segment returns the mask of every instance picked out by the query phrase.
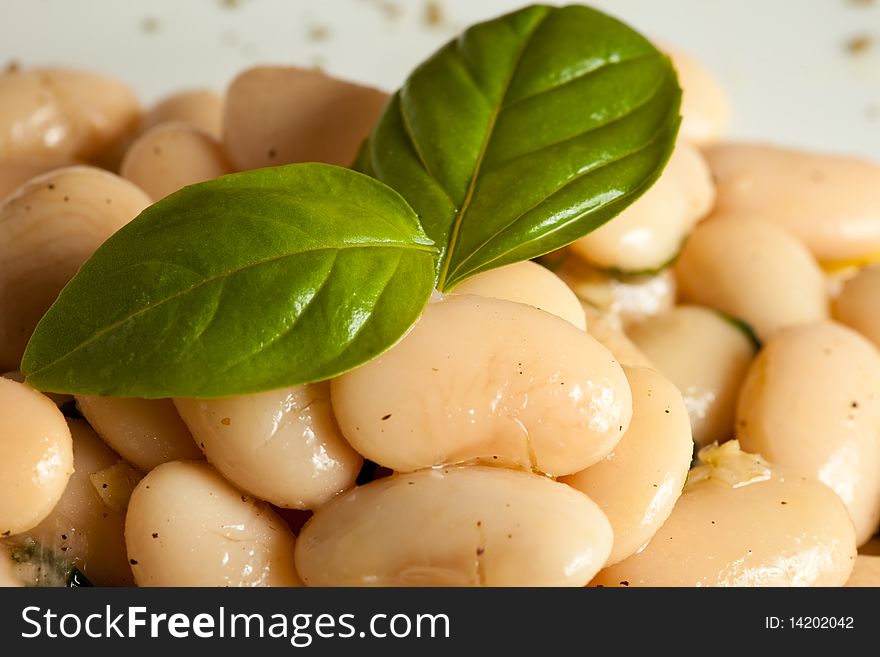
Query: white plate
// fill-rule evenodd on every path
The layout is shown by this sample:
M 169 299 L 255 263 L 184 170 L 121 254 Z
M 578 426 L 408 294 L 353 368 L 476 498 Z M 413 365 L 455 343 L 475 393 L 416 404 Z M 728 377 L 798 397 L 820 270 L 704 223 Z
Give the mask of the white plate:
M 239 70 L 258 63 L 318 64 L 333 74 L 393 90 L 413 66 L 466 25 L 523 6 L 515 0 L 185 0 L 0 0 L 0 65 L 12 59 L 24 64 L 61 64 L 96 69 L 128 80 L 148 103 L 171 91 L 194 85 L 222 89 Z M 734 113 L 732 136 L 865 156 L 880 161 L 880 0 L 593 0 L 590 4 L 618 16 L 646 34 L 676 45 L 698 57 L 719 77 L 730 95 Z

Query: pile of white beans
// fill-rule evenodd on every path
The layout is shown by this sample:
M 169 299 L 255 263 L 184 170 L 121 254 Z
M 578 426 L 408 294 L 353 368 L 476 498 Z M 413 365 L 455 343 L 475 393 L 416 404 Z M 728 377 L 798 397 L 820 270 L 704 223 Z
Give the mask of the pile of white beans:
M 880 190 L 880 165 L 770 146 L 723 142 L 728 112 L 724 95 L 702 66 L 682 54 L 673 54 L 684 91 L 682 130 L 670 163 L 655 186 L 612 222 L 554 255 L 477 275 L 447 295 L 436 294 L 413 329 L 384 355 L 332 381 L 225 399 L 152 400 L 45 395 L 20 382 L 19 361 L 34 326 L 69 279 L 102 242 L 151 203 L 183 186 L 235 171 L 309 160 L 348 165 L 383 108 L 387 94 L 303 69 L 264 66 L 242 72 L 223 94 L 186 89 L 143 111 L 129 87 L 99 74 L 58 69 L 8 71 L 0 75 L 0 373 L 0 513 L 0 584 L 31 585 L 49 582 L 42 565 L 22 558 L 22 546 L 47 550 L 98 585 L 183 586 L 357 585 L 600 586 L 880 585 L 880 433 L 880 264 Z

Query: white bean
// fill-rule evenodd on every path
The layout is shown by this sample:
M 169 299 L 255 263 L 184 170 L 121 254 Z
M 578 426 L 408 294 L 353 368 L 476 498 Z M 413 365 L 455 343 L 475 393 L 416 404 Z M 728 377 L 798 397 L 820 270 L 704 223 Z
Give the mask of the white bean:
M 134 585 L 126 553 L 124 538 L 124 520 L 128 497 L 139 478 L 132 468 L 113 453 L 83 420 L 68 420 L 73 442 L 74 471 L 62 496 L 49 515 L 38 525 L 27 533 L 43 547 L 54 550 L 60 558 L 73 564 L 95 585 Z
M 139 105 L 132 90 L 118 81 L 96 73 L 67 69 L 46 68 L 4 72 L 0 77 L 0 96 L 3 100 L 0 110 L 0 159 L 19 157 L 65 156 L 75 158 L 92 158 L 100 155 L 135 129 L 139 119 Z
M 593 338 L 559 318 L 523 304 L 468 295 L 451 295 L 428 306 L 411 332 L 387 353 L 331 382 L 333 408 L 344 436 L 365 457 L 400 472 L 436 465 L 478 461 L 532 469 L 552 475 L 570 474 L 589 466 L 611 452 L 629 425 L 632 399 L 624 373 L 610 353 Z
M 845 260 L 880 254 L 880 198 L 877 193 L 880 182 L 880 165 L 851 158 L 809 153 L 793 149 L 751 144 L 722 144 L 707 150 L 706 155 L 718 183 L 718 196 L 714 218 L 747 219 L 775 224 L 799 240 L 821 261 Z
M 633 416 L 628 430 L 613 452 L 600 462 L 580 472 L 559 480 L 589 496 L 606 515 L 613 529 L 614 544 L 606 565 L 617 563 L 643 548 L 668 517 L 681 493 L 691 463 L 693 444 L 687 410 L 680 394 L 674 385 L 656 372 L 646 368 L 625 368 L 633 397 Z
M 4 456 L 0 460 L 0 531 L 0 537 L 27 531 L 47 517 L 60 499 L 74 470 L 72 440 L 65 418 L 51 400 L 24 384 L 0 377 L 0 452 Z
M 880 348 L 880 265 L 876 265 L 860 271 L 852 278 L 845 282 L 840 293 L 834 301 L 833 312 L 835 319 L 861 333 Z
M 188 428 L 179 415 L 171 399 L 156 399 L 122 398 L 87 396 L 76 396 L 77 406 L 98 434 L 119 454 L 142 471 L 146 472 L 168 461 L 203 458 Z
M 828 317 L 828 302 L 824 275 L 807 249 L 794 238 L 776 226 L 761 221 L 725 219 L 705 222 L 696 229 L 685 244 L 675 267 L 682 300 L 712 307 L 747 323 L 761 340 L 766 340 L 776 331 L 786 326 L 821 320 Z
M 296 565 L 307 586 L 583 586 L 605 561 L 611 548 L 612 534 L 607 519 L 591 500 L 576 490 L 540 476 L 505 469 L 477 466 L 427 470 L 381 479 L 343 494 L 315 513 L 302 530 L 296 548 Z
M 813 479 L 772 467 L 759 456 L 741 452 L 735 440 L 721 446 L 704 448 L 699 455 L 705 464 L 691 470 L 684 490 L 668 519 L 641 552 L 600 572 L 590 585 L 613 586 L 843 586 L 851 573 L 856 553 L 853 526 L 841 501 L 830 489 Z
M 846 504 L 855 525 L 858 544 L 866 542 L 880 525 L 880 354 L 874 346 L 858 333 L 831 321 L 784 330 L 767 342 L 751 366 L 740 393 L 736 417 L 736 435 L 745 450 L 760 453 L 770 461 L 801 475 L 817 478 L 836 492 Z
M 242 170 L 299 162 L 314 161 L 347 166 L 351 164 L 361 143 L 369 134 L 387 102 L 388 95 L 378 90 L 331 78 L 320 71 L 291 67 L 257 67 L 244 71 L 235 78 L 227 91 L 225 103 L 223 143 L 233 165 Z
M 739 390 L 756 350 L 746 333 L 716 312 L 700 306 L 678 306 L 669 312 L 649 319 L 631 328 L 629 334 L 632 340 L 660 371 L 674 383 L 682 394 L 689 413 L 694 440 L 698 446 L 704 446 L 716 441 L 720 443 L 733 436 L 736 403 Z
M 217 139 L 221 137 L 222 132 L 223 98 L 216 92 L 205 89 L 192 89 L 175 93 L 162 99 L 150 109 L 143 118 L 140 128 L 142 133 L 162 123 L 169 122 L 184 122 L 205 131 Z
M 456 294 L 471 294 L 517 302 L 529 305 L 560 317 L 580 329 L 585 331 L 586 323 L 583 310 L 576 295 L 559 277 L 545 267 L 530 261 L 523 261 L 478 274 L 463 282 L 454 289 Z
M 68 167 L 34 178 L 0 206 L 0 309 L 0 371 L 17 369 L 26 344 L 38 321 L 79 268 L 103 242 L 150 204 L 150 199 L 133 184 L 111 173 L 93 167 Z
M 281 507 L 304 509 L 316 508 L 338 493 L 354 485 L 363 461 L 362 457 L 350 447 L 341 434 L 332 412 L 329 385 L 321 383 L 215 400 L 176 399 L 174 404 L 210 463 L 239 488 Z
M 626 272 L 641 272 L 657 270 L 669 264 L 679 251 L 684 240 L 698 222 L 708 214 L 714 203 L 715 191 L 708 167 L 699 151 L 685 142 L 679 141 L 661 176 L 643 195 L 611 221 L 570 245 L 569 249 L 582 258 L 600 268 L 620 270 Z
M 125 523 L 125 536 L 128 554 L 135 580 L 139 586 L 221 586 L 244 587 L 301 585 L 294 566 L 295 538 L 285 524 L 269 506 L 243 495 L 225 480 L 208 464 L 189 461 L 175 461 L 158 466 L 143 479 L 132 494 Z
M 128 149 L 120 166 L 120 175 L 136 184 L 155 200 L 159 200 L 185 186 L 213 179 L 232 172 L 232 167 L 227 160 L 222 148 L 215 138 L 203 130 L 179 122 L 161 124 L 140 136 Z

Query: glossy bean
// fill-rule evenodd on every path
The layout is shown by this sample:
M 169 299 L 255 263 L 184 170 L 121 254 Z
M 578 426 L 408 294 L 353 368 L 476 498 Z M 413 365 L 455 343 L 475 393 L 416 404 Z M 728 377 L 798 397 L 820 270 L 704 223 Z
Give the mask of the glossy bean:
M 74 469 L 71 434 L 64 417 L 51 400 L 24 384 L 0 377 L 0 453 L 4 454 L 0 462 L 0 533 L 0 537 L 27 531 L 37 525 L 49 515 L 62 496 Z
M 296 564 L 305 584 L 316 586 L 583 586 L 605 561 L 611 548 L 612 534 L 608 521 L 592 500 L 572 488 L 537 475 L 503 469 L 476 466 L 425 470 L 405 475 L 395 475 L 349 491 L 316 512 L 303 529 L 296 544 Z
M 720 447 L 709 446 L 700 452 L 703 464 L 691 470 L 686 486 L 668 519 L 641 552 L 600 572 L 590 585 L 611 586 L 843 586 L 851 573 L 856 553 L 853 526 L 840 499 L 827 487 L 817 481 L 772 466 L 759 456 L 740 451 L 736 441 L 729 441 Z
M 614 544 L 606 565 L 617 563 L 643 548 L 668 517 L 681 493 L 692 460 L 693 444 L 687 410 L 680 394 L 673 384 L 655 371 L 645 368 L 625 368 L 633 397 L 633 417 L 627 432 L 610 455 L 595 465 L 559 480 L 589 496 L 606 515 L 613 529 Z
M 526 305 L 468 295 L 451 295 L 428 306 L 411 332 L 387 353 L 331 382 L 333 408 L 344 436 L 365 457 L 400 472 L 436 465 L 477 461 L 527 468 L 553 475 L 575 473 L 609 454 L 629 426 L 632 399 L 623 371 L 608 351 L 593 338 L 559 318 Z
M 77 406 L 98 434 L 120 455 L 142 471 L 147 472 L 165 462 L 186 459 L 201 459 L 202 455 L 193 438 L 170 399 L 151 400 L 134 398 L 121 398 L 86 396 L 76 396 Z
M 329 385 L 321 383 L 215 400 L 175 399 L 175 406 L 209 461 L 228 479 L 240 488 L 259 498 L 285 508 L 313 509 L 354 484 L 363 462 L 362 457 L 350 447 L 341 434 L 332 412 Z
M 562 318 L 578 328 L 585 331 L 586 323 L 583 310 L 576 295 L 560 278 L 547 268 L 530 261 L 524 261 L 478 274 L 465 281 L 454 289 L 456 294 L 472 294 L 522 303 L 535 307 Z
M 727 219 L 707 222 L 700 225 L 686 242 L 675 267 L 681 298 L 685 301 L 712 307 L 747 323 L 761 340 L 766 340 L 776 331 L 787 326 L 817 321 L 828 317 L 828 303 L 825 280 L 822 271 L 805 247 L 779 227 L 759 221 Z
M 285 524 L 269 506 L 241 494 L 208 464 L 189 461 L 175 461 L 158 466 L 142 480 L 132 494 L 125 522 L 125 536 L 128 555 L 135 580 L 139 586 L 221 586 L 244 587 L 301 585 L 294 566 L 295 538 Z
M 875 346 L 851 329 L 830 321 L 789 329 L 778 334 L 766 343 L 749 369 L 739 397 L 736 418 L 736 434 L 744 449 L 760 453 L 770 461 L 799 474 L 817 478 L 836 492 L 846 504 L 855 525 L 858 543 L 866 542 L 880 525 L 880 372 L 880 355 Z

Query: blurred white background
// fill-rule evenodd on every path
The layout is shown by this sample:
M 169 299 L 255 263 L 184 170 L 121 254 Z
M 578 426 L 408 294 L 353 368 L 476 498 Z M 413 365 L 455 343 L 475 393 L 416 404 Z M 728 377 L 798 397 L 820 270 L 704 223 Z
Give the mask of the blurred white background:
M 507 0 L 0 0 L 0 66 L 15 60 L 22 65 L 49 64 L 85 67 L 121 77 L 137 89 L 145 104 L 179 88 L 198 86 L 222 90 L 239 70 L 258 63 L 281 63 L 322 67 L 332 74 L 389 89 L 396 88 L 413 66 L 468 24 L 520 7 L 525 2 Z M 880 0 L 592 0 L 588 3 L 622 19 L 649 36 L 675 45 L 702 60 L 724 84 L 733 105 L 732 136 L 865 156 L 880 161 Z

